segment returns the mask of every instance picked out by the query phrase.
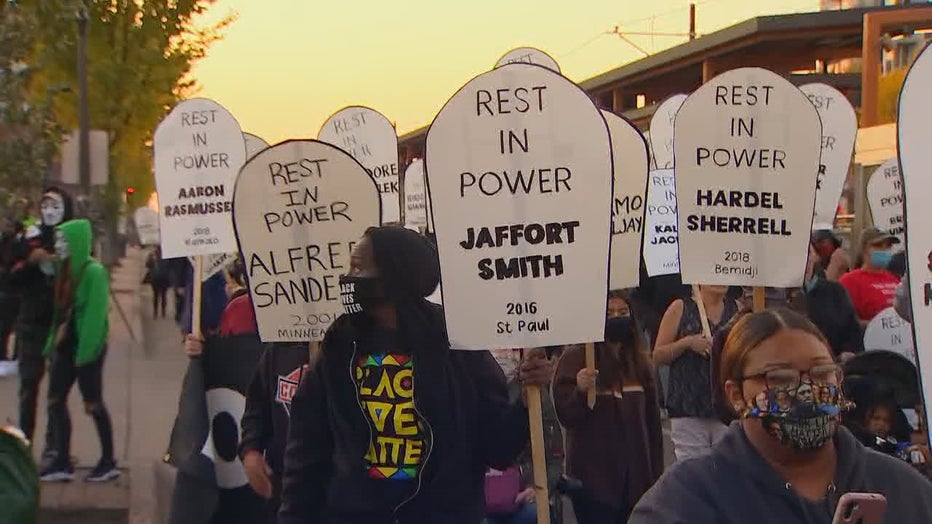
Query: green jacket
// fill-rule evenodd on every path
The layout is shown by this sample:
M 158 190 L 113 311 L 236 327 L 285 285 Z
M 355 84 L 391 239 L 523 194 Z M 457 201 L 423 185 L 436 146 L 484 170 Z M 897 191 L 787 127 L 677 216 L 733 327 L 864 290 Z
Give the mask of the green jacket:
M 55 229 L 62 232 L 68 245 L 72 284 L 76 286 L 73 293 L 74 299 L 72 315 L 77 338 L 77 346 L 75 364 L 79 366 L 94 362 L 100 358 L 108 337 L 109 291 L 109 279 L 107 271 L 100 263 L 91 257 L 92 231 L 90 221 L 83 219 L 76 219 L 61 224 Z M 61 323 L 60 315 L 65 314 L 56 308 L 53 319 L 52 330 L 48 337 L 44 353 L 47 357 L 52 355 L 57 326 Z

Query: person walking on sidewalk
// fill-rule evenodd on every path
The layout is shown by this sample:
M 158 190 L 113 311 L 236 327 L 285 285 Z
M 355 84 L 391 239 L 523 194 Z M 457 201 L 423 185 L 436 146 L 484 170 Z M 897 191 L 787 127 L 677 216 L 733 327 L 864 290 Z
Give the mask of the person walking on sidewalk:
M 103 368 L 108 333 L 109 281 L 106 269 L 91 256 L 92 234 L 90 221 L 79 219 L 66 222 L 56 228 L 55 249 L 58 260 L 58 269 L 55 284 L 55 307 L 51 331 L 46 342 L 45 354 L 52 358 L 49 393 L 49 421 L 52 426 L 57 458 L 41 472 L 41 481 L 65 481 L 73 479 L 74 474 L 70 459 L 71 423 L 67 407 L 68 394 L 76 381 L 83 398 L 86 412 L 93 418 L 101 445 L 102 457 L 85 480 L 91 482 L 106 482 L 119 476 L 114 457 L 111 419 L 103 401 L 102 388 Z
M 19 296 L 12 288 L 9 277 L 16 260 L 23 231 L 22 227 L 14 218 L 6 217 L 3 221 L 2 234 L 0 234 L 0 377 L 14 376 L 17 372 L 17 366 L 14 354 L 9 354 L 9 344 L 18 313 L 19 307 Z
M 74 206 L 70 196 L 58 188 L 48 187 L 40 200 L 41 223 L 26 228 L 20 243 L 16 260 L 9 275 L 10 289 L 20 298 L 20 306 L 15 328 L 15 351 L 18 360 L 20 381 L 19 394 L 19 426 L 29 441 L 34 442 L 34 435 L 39 387 L 46 370 L 46 361 L 43 355 L 46 340 L 51 327 L 54 305 L 54 294 L 53 290 L 56 267 L 54 256 L 55 228 L 63 223 L 72 219 Z M 45 448 L 42 455 L 44 465 L 54 460 L 51 427 L 47 425 L 45 436 Z

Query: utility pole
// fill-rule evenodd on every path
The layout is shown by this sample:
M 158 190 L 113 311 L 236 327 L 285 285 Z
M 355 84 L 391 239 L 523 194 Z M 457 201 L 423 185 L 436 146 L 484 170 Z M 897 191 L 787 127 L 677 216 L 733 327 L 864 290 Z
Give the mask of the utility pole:
M 82 1 L 78 7 L 76 17 L 78 34 L 77 61 L 79 120 L 79 179 L 84 197 L 89 198 L 91 194 L 90 165 L 89 122 L 89 117 L 87 75 L 87 49 L 88 15 L 86 8 Z
M 695 3 L 689 3 L 689 40 L 691 41 L 695 39 L 697 34 L 696 31 L 696 7 Z

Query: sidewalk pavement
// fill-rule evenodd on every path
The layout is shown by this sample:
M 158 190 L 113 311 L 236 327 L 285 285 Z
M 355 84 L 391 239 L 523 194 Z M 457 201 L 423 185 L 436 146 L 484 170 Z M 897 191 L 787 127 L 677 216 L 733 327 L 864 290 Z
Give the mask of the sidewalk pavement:
M 92 419 L 84 413 L 83 403 L 77 387 L 73 387 L 68 403 L 73 426 L 71 453 L 77 460 L 76 481 L 69 483 L 42 484 L 40 522 L 155 523 L 159 505 L 156 499 L 155 469 L 167 447 L 168 438 L 177 408 L 177 400 L 187 360 L 182 350 L 180 333 L 172 320 L 152 319 L 150 289 L 141 284 L 144 271 L 145 252 L 130 247 L 127 255 L 111 272 L 112 290 L 108 350 L 104 374 L 104 399 L 113 420 L 115 454 L 123 475 L 114 482 L 99 484 L 84 483 L 83 478 L 99 459 L 100 449 Z M 15 424 L 18 420 L 18 378 L 0 379 L 0 421 Z M 40 454 L 46 426 L 46 397 L 48 382 L 46 377 L 42 383 L 38 410 L 36 458 Z

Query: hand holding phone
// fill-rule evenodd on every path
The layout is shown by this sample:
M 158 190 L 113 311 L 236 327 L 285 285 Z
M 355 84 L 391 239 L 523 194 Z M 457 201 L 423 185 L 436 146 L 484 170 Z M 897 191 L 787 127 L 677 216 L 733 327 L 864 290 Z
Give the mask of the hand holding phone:
M 832 523 L 837 524 L 882 524 L 887 504 L 886 499 L 883 495 L 874 493 L 846 493 L 839 500 Z

